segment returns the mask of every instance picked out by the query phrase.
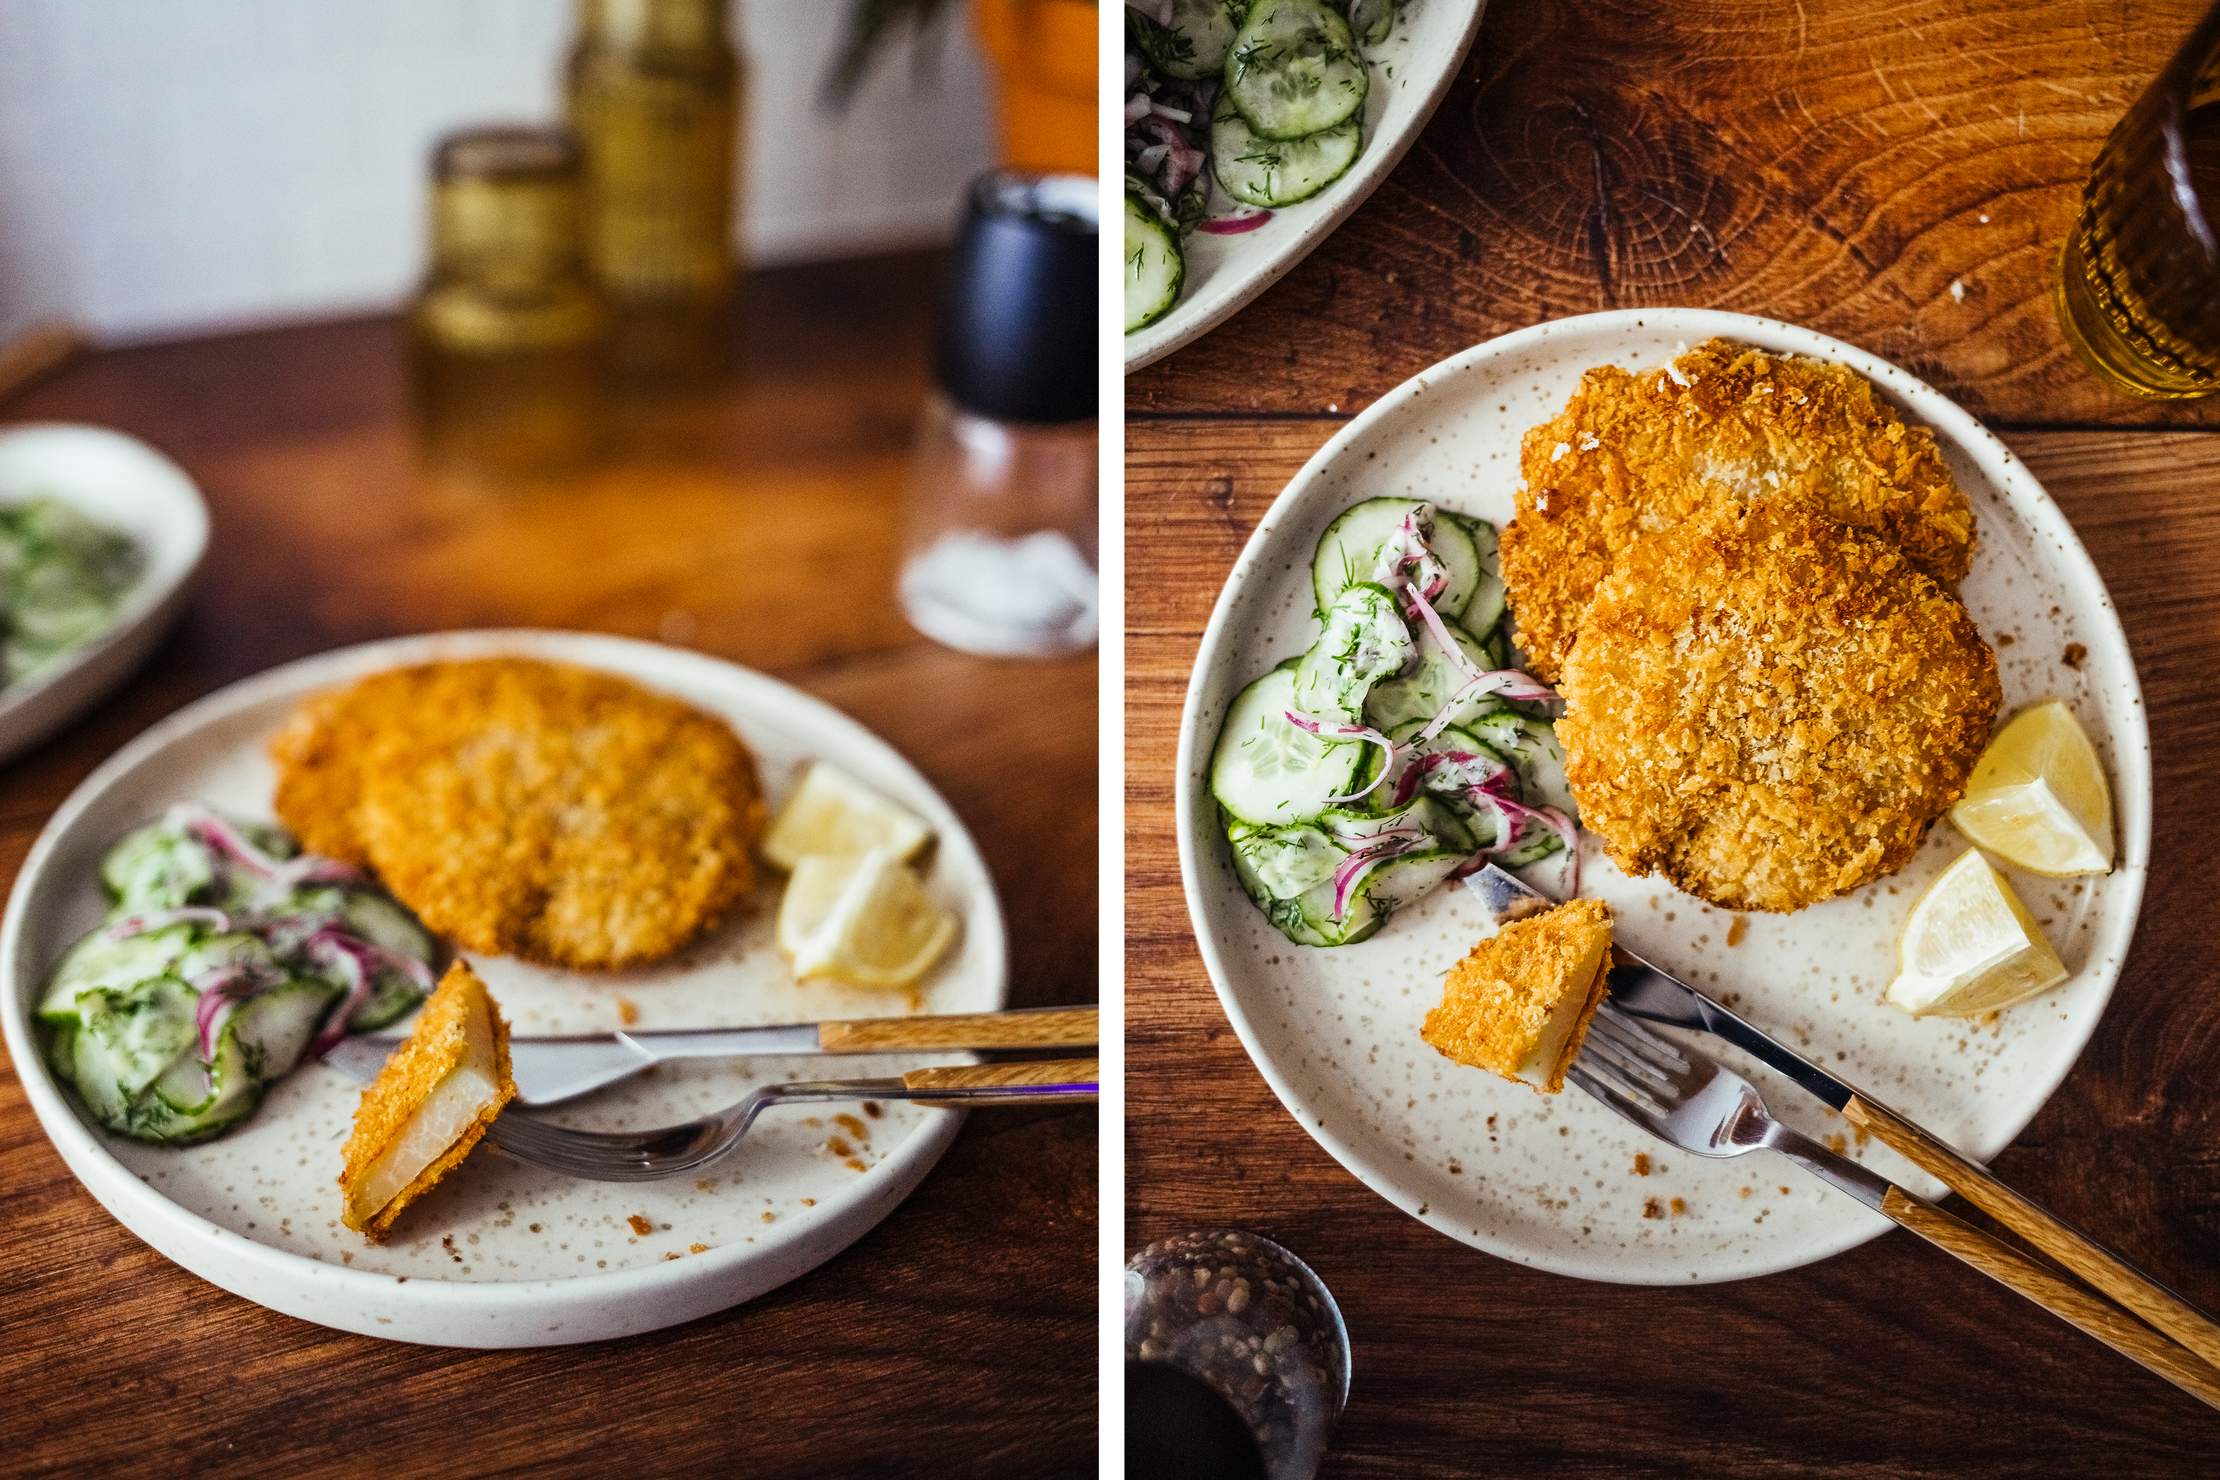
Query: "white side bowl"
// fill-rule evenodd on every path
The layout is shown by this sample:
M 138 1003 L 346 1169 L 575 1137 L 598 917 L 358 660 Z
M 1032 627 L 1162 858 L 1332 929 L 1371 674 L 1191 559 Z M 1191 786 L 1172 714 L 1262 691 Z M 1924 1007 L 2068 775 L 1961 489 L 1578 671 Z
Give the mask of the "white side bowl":
M 145 570 L 104 633 L 30 678 L 0 690 L 0 762 L 10 759 L 56 731 L 111 691 L 146 659 L 180 614 L 202 565 L 209 541 L 209 516 L 196 484 L 174 461 L 137 439 L 109 429 L 76 424 L 32 424 L 0 430 L 0 505 L 42 496 L 56 499 L 129 536 L 141 551 Z

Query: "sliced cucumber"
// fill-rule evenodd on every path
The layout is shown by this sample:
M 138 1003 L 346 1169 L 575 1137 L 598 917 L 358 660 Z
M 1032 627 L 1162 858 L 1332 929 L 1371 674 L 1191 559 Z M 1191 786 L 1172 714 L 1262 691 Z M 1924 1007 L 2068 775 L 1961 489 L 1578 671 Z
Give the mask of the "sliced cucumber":
M 1355 722 L 1362 715 L 1366 696 L 1375 685 L 1402 672 L 1417 652 L 1394 595 L 1382 586 L 1364 582 L 1340 593 L 1325 614 L 1324 632 L 1297 664 L 1293 693 L 1295 708 L 1303 713 Z
M 1495 861 L 1507 868 L 1521 868 L 1563 851 L 1563 841 L 1554 830 L 1546 826 L 1536 824 L 1529 827 L 1526 835 L 1516 846 L 1497 857 Z
M 1469 631 L 1490 634 L 1502 616 L 1506 600 L 1506 587 L 1501 575 L 1497 528 L 1489 522 L 1446 511 L 1441 517 L 1461 530 L 1473 544 L 1480 572 L 1480 576 L 1473 590 L 1455 614 Z
M 1348 0 L 1347 13 L 1352 31 L 1367 49 L 1379 47 L 1392 33 L 1399 9 L 1398 0 Z
M 1175 232 L 1139 195 L 1129 190 L 1126 195 L 1124 251 L 1125 267 L 1125 332 L 1131 333 L 1159 319 L 1179 297 L 1184 274 L 1183 253 Z
M 1213 114 L 1210 138 L 1212 168 L 1220 185 L 1231 197 L 1248 205 L 1270 208 L 1289 206 L 1312 197 L 1346 173 L 1363 148 L 1362 117 L 1353 117 L 1336 127 L 1294 139 L 1274 140 L 1259 137 L 1230 103 L 1222 98 Z
M 1255 133 L 1265 139 L 1297 139 L 1339 126 L 1360 112 L 1368 89 L 1368 71 L 1346 19 L 1321 0 L 1255 0 L 1231 45 L 1224 64 L 1224 92 Z
M 56 967 L 50 991 L 37 1010 L 42 1022 L 75 1022 L 78 1015 L 75 1004 L 80 993 L 93 989 L 126 985 L 171 973 L 190 948 L 198 929 L 190 924 L 178 924 L 116 940 L 105 926 L 94 929 L 70 947 Z
M 200 997 L 181 978 L 159 975 L 123 991 L 89 991 L 79 999 L 78 1060 L 82 1066 L 96 1057 L 106 1064 L 106 1075 L 123 1101 L 131 1099 L 153 1082 L 195 1042 L 195 1015 Z
M 1312 580 L 1316 610 L 1323 615 L 1341 592 L 1358 583 L 1379 581 L 1383 549 L 1398 536 L 1404 519 L 1429 507 L 1420 501 L 1385 497 L 1365 500 L 1344 511 L 1326 528 L 1313 555 Z M 1438 612 L 1453 615 L 1466 609 L 1482 580 L 1480 556 L 1462 523 L 1435 515 L 1421 515 L 1418 530 L 1449 576 L 1434 604 Z
M 205 897 L 216 883 L 216 861 L 209 847 L 164 819 L 145 825 L 127 834 L 109 849 L 100 866 L 101 882 L 115 900 L 128 902 L 134 910 L 149 912 L 182 907 Z
M 1467 855 L 1448 849 L 1407 854 L 1379 863 L 1359 882 L 1342 915 L 1333 914 L 1333 885 L 1330 879 L 1293 901 L 1300 931 L 1316 940 L 1303 939 L 1283 926 L 1283 932 L 1302 943 L 1335 946 L 1359 943 L 1377 933 L 1391 915 L 1437 887 L 1465 861 Z
M 1521 800 L 1530 806 L 1554 806 L 1577 823 L 1578 811 L 1566 777 L 1563 752 L 1551 723 L 1500 704 L 1468 722 L 1468 728 L 1487 744 L 1508 757 L 1518 774 Z
M 1137 45 L 1154 69 L 1172 77 L 1193 81 L 1216 76 L 1221 71 L 1249 0 L 1173 0 L 1169 25 L 1158 25 L 1128 11 L 1128 20 Z
M 236 1009 L 226 1029 L 237 1036 L 248 1072 L 259 1079 L 274 1080 L 289 1072 L 300 1061 L 339 994 L 320 978 L 298 977 L 260 993 Z
M 1345 852 L 1318 826 L 1303 824 L 1282 828 L 1258 828 L 1236 823 L 1229 828 L 1229 841 L 1238 873 L 1249 893 L 1260 902 L 1295 898 L 1329 878 Z
M 1210 787 L 1221 807 L 1234 818 L 1257 826 L 1281 826 L 1314 818 L 1347 791 L 1369 743 L 1358 741 L 1333 742 L 1306 732 L 1287 720 L 1286 713 L 1293 705 L 1295 678 L 1293 666 L 1284 664 L 1245 688 L 1233 701 L 1217 741 L 1211 764 Z
M 247 1050 L 241 1041 L 236 1017 L 219 1035 L 214 1063 L 205 1063 L 193 1054 L 185 1055 L 148 1091 L 130 1105 L 115 1128 L 138 1139 L 175 1144 L 203 1140 L 243 1120 L 259 1105 L 265 1086 L 250 1070 Z
M 1385 731 L 1417 720 L 1428 723 L 1450 705 L 1453 698 L 1469 681 L 1470 667 L 1490 668 L 1494 661 L 1486 646 L 1458 623 L 1445 620 L 1443 626 L 1461 651 L 1461 657 L 1450 655 L 1427 628 L 1418 632 L 1418 664 L 1408 674 L 1373 686 L 1368 696 L 1365 711 L 1370 724 Z M 1470 718 L 1501 707 L 1492 695 L 1463 700 L 1454 706 L 1448 724 L 1469 726 Z M 1474 729 L 1474 734 L 1487 741 L 1487 733 Z

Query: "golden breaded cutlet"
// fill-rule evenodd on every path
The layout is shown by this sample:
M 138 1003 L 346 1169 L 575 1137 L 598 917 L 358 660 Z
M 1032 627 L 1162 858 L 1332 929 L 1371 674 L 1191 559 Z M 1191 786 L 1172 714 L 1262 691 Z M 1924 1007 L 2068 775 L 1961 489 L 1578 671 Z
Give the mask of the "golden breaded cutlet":
M 453 963 L 421 1010 L 408 1038 L 391 1056 L 361 1098 L 342 1157 L 343 1222 L 375 1240 L 384 1238 L 402 1212 L 443 1178 L 469 1154 L 516 1092 L 511 1066 L 508 1028 L 483 984 L 466 963 Z
M 751 754 L 724 721 L 620 678 L 566 664 L 499 658 L 432 664 L 378 674 L 305 705 L 271 747 L 281 769 L 275 804 L 281 820 L 318 851 L 366 863 L 427 925 L 465 949 L 575 968 L 613 968 L 664 958 L 723 918 L 755 884 L 752 851 L 765 826 L 765 807 Z
M 1715 339 L 1680 354 L 1668 368 L 1630 373 L 1611 365 L 1589 370 L 1559 416 L 1525 434 L 1515 519 L 1501 532 L 1501 561 L 1520 644 L 1532 672 L 1554 682 L 1577 633 L 1582 612 L 1602 579 L 1637 540 L 1722 506 L 1739 507 L 1774 498 L 1793 501 L 1884 537 L 1936 580 L 1953 586 L 1967 571 L 1974 534 L 1973 510 L 1952 479 L 1931 430 L 1907 424 L 1862 375 L 1840 365 Z
M 1421 1031 L 1426 1042 L 1448 1058 L 1525 1083 L 1543 1093 L 1558 1093 L 1605 993 L 1612 938 L 1612 916 L 1603 902 L 1583 897 L 1505 925 L 1497 934 L 1478 943 L 1445 977 L 1443 1003 L 1428 1012 Z
M 1794 911 L 1901 869 L 1935 820 L 1961 795 L 2002 700 L 1996 658 L 1960 601 L 1883 540 L 1791 505 L 1768 501 L 1644 539 L 1602 584 L 1589 606 L 1558 686 L 1567 708 L 1556 727 L 1581 819 L 1627 874 L 1658 873 L 1695 896 L 1733 910 Z

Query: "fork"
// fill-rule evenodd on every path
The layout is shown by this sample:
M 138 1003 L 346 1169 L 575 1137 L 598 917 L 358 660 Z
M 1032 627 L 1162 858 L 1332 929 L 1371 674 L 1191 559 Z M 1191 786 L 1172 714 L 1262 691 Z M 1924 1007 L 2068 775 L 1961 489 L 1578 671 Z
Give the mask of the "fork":
M 1973 1226 L 1777 1121 L 1753 1084 L 1694 1049 L 1669 1041 L 1605 999 L 1567 1076 L 1582 1090 L 1654 1136 L 1693 1154 L 1721 1159 L 1762 1151 L 1774 1151 L 2202 1401 L 2220 1410 L 2220 1373 L 2165 1337 Z
M 890 1078 L 802 1081 L 759 1087 L 736 1104 L 688 1122 L 646 1131 L 604 1132 L 565 1127 L 515 1111 L 497 1116 L 487 1135 L 504 1153 L 545 1169 L 588 1180 L 627 1182 L 658 1180 L 698 1169 L 734 1151 L 763 1111 L 780 1105 L 865 1100 L 904 1101 L 945 1108 L 1093 1102 L 1099 1095 L 1099 1061 L 1092 1058 L 923 1068 Z

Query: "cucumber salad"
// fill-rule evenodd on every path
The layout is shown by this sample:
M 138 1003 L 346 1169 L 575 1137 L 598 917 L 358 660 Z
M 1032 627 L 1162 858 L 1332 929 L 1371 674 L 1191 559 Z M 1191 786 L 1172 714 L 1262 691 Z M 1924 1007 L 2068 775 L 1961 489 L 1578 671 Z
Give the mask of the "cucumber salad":
M 75 943 L 60 960 L 36 1016 L 48 1031 L 48 1060 L 101 1126 L 137 1140 L 178 1144 L 206 1139 L 240 1122 L 259 1105 L 265 1086 L 350 1033 L 386 1026 L 413 1011 L 432 987 L 440 947 L 415 919 L 350 864 L 303 853 L 279 830 L 237 822 L 206 808 L 187 804 L 121 838 L 100 863 L 100 880 L 113 903 L 107 921 Z
M 1241 885 L 1277 928 L 1298 945 L 1335 946 L 1366 940 L 1397 909 L 1489 861 L 1520 868 L 1560 854 L 1571 894 L 1579 891 L 1576 815 L 1554 729 L 1555 693 L 1511 664 L 1493 525 L 1407 498 L 1373 498 L 1347 509 L 1328 526 L 1315 551 L 1311 574 L 1320 632 L 1310 649 L 1247 685 L 1230 704 L 1210 762 L 1209 780 Z
M 0 681 L 14 684 L 103 633 L 138 580 L 143 562 L 131 539 L 51 498 L 36 498 L 0 507 Z
M 1363 147 L 1363 108 L 1371 82 L 1366 50 L 1383 44 L 1395 26 L 1400 0 L 1128 0 L 1126 74 L 1125 329 L 1129 334 L 1159 319 L 1177 301 L 1184 281 L 1186 233 L 1236 234 L 1256 228 L 1279 208 L 1311 198 L 1347 171 Z M 1221 215 L 1211 212 L 1212 178 L 1235 207 Z

